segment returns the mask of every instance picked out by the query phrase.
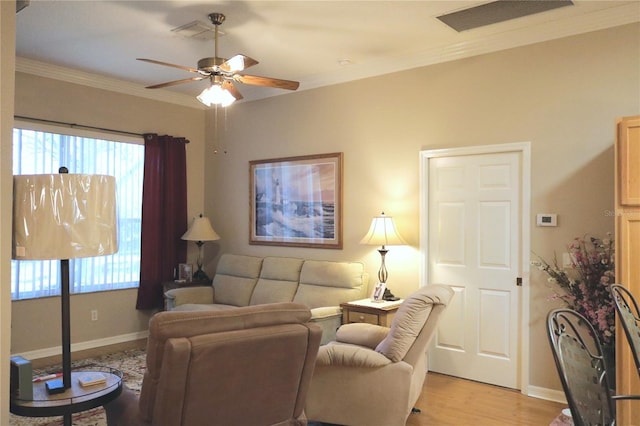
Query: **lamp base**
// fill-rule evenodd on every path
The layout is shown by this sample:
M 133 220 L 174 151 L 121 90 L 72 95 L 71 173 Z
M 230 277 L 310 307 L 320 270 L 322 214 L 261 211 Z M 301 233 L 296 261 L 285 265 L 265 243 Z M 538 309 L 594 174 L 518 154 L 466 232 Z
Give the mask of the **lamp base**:
M 192 280 L 195 281 L 210 281 L 210 279 L 204 271 L 205 270 L 199 269 L 193 274 Z
M 400 298 L 393 295 L 388 288 L 385 288 L 385 290 L 382 299 L 386 301 L 396 301 L 400 300 Z

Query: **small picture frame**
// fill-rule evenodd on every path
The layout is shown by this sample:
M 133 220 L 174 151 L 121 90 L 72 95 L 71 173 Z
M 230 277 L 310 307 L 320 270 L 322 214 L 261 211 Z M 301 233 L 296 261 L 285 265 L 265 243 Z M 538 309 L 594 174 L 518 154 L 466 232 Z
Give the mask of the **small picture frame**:
M 386 284 L 382 282 L 378 282 L 375 287 L 372 295 L 371 300 L 375 302 L 383 302 L 384 300 L 383 298 L 386 287 Z
M 193 277 L 193 268 L 191 264 L 180 263 L 178 266 L 178 281 L 183 282 L 191 282 Z

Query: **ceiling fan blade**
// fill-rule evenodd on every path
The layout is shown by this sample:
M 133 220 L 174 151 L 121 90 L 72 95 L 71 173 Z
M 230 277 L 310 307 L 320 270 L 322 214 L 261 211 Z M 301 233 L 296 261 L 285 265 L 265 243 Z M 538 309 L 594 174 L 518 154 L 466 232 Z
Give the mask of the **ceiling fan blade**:
M 222 88 L 227 90 L 233 95 L 236 100 L 240 100 L 244 98 L 241 94 L 233 84 L 230 80 L 225 80 L 222 84 Z
M 227 72 L 234 72 L 241 71 L 254 65 L 258 64 L 257 60 L 241 54 L 238 54 L 228 59 L 219 66 L 220 70 Z
M 233 80 L 246 84 L 257 85 L 277 88 L 291 90 L 296 90 L 299 86 L 299 82 L 294 81 L 271 78 L 252 75 L 247 75 L 237 74 L 233 76 Z
M 199 77 L 195 77 L 184 79 L 167 82 L 154 85 L 145 87 L 148 89 L 153 89 L 162 88 L 189 82 L 202 80 L 208 78 L 207 76 L 201 76 Z
M 172 67 L 184 70 L 195 73 L 199 73 L 198 69 L 196 69 L 184 66 L 169 63 L 155 60 L 151 59 L 139 58 L 137 58 L 137 60 L 151 63 L 166 66 Z

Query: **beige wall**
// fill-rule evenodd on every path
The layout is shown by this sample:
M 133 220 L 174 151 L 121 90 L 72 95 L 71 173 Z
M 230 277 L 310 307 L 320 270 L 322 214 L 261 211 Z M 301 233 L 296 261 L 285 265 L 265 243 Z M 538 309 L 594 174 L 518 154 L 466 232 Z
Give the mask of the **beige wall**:
M 565 248 L 570 239 L 588 233 L 613 232 L 613 147 L 615 118 L 640 113 L 640 26 L 636 24 L 389 75 L 232 106 L 227 110 L 226 127 L 214 127 L 214 112 L 208 114 L 205 208 L 222 240 L 207 250 L 207 269 L 214 270 L 216 253 L 223 252 L 364 261 L 370 274 L 375 278 L 380 258 L 374 247 L 358 245 L 373 216 L 383 211 L 395 217 L 399 230 L 411 247 L 391 248 L 386 258 L 392 291 L 404 297 L 419 286 L 419 151 L 427 149 L 530 141 L 532 150 L 531 218 L 541 212 L 556 212 L 559 216 L 558 228 L 538 228 L 530 224 L 532 251 L 548 257 Z M 250 160 L 333 152 L 344 151 L 344 250 L 327 250 L 248 245 L 248 164 Z M 531 324 L 530 345 L 530 385 L 560 390 L 546 338 L 544 320 L 552 304 L 545 299 L 552 293 L 544 278 L 534 270 L 531 277 Z M 215 154 L 215 149 L 228 151 Z
M 4 236 L 11 234 L 12 199 L 11 144 L 11 138 L 13 122 L 14 75 L 15 59 L 15 2 L 0 1 L 0 200 L 0 233 L 3 237 L 0 246 L 0 283 L 7 283 L 10 279 L 10 265 L 11 247 L 10 242 L 5 240 Z M 7 285 L 0 285 L 0 425 L 8 425 L 9 413 L 9 367 L 11 324 L 11 312 L 10 289 Z
M 22 73 L 16 73 L 15 115 L 25 116 L 113 129 L 137 133 L 152 132 L 186 137 L 191 142 L 187 145 L 188 187 L 188 211 L 190 217 L 198 214 L 203 210 L 204 200 L 203 154 L 205 141 L 205 115 L 203 110 L 170 104 L 35 76 Z M 125 290 L 71 296 L 72 344 L 85 342 L 146 331 L 150 312 L 135 310 L 136 290 Z M 60 310 L 59 297 L 34 300 L 16 301 L 12 303 L 12 314 L 11 353 L 19 353 L 60 346 Z M 188 258 L 195 263 L 197 252 L 194 244 L 189 250 Z M 93 308 L 98 310 L 98 321 L 90 322 L 90 312 Z M 3 231 L 3 248 L 5 240 Z

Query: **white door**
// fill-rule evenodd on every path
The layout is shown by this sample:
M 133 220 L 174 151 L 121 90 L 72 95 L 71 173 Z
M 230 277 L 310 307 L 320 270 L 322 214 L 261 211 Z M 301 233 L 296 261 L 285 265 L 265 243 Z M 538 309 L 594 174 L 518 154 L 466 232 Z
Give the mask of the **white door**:
M 492 153 L 430 158 L 428 166 L 428 231 L 427 283 L 446 283 L 454 288 L 455 295 L 440 324 L 434 344 L 429 352 L 429 370 L 455 376 L 516 389 L 520 389 L 520 326 L 522 246 L 521 232 L 523 227 L 521 193 L 522 179 L 521 164 L 523 155 L 519 152 Z

